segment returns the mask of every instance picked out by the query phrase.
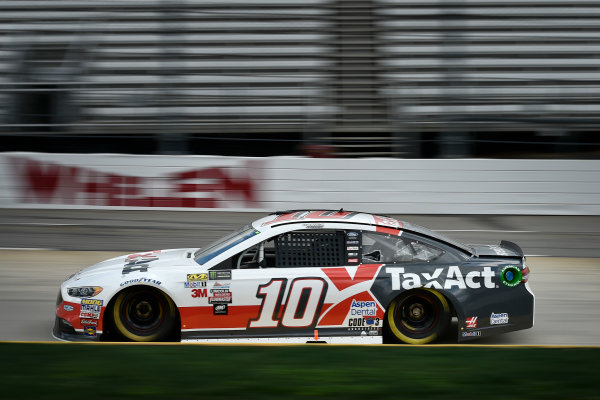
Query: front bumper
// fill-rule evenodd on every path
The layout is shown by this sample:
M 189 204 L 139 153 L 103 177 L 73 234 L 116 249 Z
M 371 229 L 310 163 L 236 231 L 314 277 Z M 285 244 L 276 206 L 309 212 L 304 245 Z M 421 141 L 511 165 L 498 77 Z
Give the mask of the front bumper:
M 59 293 L 56 304 L 56 312 L 55 321 L 52 332 L 53 336 L 58 340 L 71 341 L 99 341 L 102 334 L 102 318 L 104 311 L 104 307 L 100 307 L 100 311 L 95 315 L 87 311 L 82 313 L 82 304 L 64 301 Z
M 65 320 L 56 316 L 54 326 L 52 332 L 53 337 L 59 340 L 66 341 L 80 341 L 82 342 L 99 341 L 101 335 L 97 333 L 97 330 L 84 330 L 80 332 L 77 332 L 72 325 Z

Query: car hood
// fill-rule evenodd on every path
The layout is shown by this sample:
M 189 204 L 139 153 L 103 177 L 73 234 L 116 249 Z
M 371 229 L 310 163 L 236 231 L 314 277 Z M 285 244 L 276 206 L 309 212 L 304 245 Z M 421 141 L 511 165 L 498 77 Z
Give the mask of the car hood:
M 137 268 L 150 267 L 154 268 L 158 267 L 167 268 L 176 265 L 183 265 L 187 264 L 186 260 L 189 260 L 189 255 L 194 253 L 197 249 L 191 248 L 184 248 L 182 249 L 174 249 L 158 250 L 129 254 L 117 257 L 104 261 L 83 269 L 72 277 L 75 280 L 93 275 L 118 272 L 122 275 L 126 268 Z

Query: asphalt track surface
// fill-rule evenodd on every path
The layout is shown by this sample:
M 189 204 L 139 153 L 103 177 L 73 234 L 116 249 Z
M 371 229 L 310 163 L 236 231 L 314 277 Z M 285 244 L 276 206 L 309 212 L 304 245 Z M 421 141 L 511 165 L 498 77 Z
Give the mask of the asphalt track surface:
M 198 247 L 264 214 L 245 213 L 125 211 L 51 210 L 0 210 L 0 269 L 0 340 L 53 340 L 50 332 L 54 320 L 55 302 L 60 284 L 66 277 L 86 266 L 128 252 L 161 248 Z M 502 239 L 512 240 L 521 245 L 529 257 L 527 262 L 531 269 L 530 284 L 536 296 L 535 326 L 531 329 L 473 341 L 473 344 L 541 345 L 600 345 L 600 217 L 448 216 L 399 216 L 403 219 L 444 232 L 456 239 L 470 243 L 496 243 Z M 456 338 L 456 332 L 449 332 L 442 342 L 451 344 Z

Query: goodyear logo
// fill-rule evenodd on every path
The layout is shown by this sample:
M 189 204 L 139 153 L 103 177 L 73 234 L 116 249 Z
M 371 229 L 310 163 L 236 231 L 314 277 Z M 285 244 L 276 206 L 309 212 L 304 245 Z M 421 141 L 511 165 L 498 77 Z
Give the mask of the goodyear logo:
M 207 281 L 208 279 L 208 277 L 206 273 L 198 273 L 196 274 L 187 274 L 187 280 L 188 282 L 197 281 Z
M 87 299 L 82 299 L 81 302 L 82 305 L 87 305 L 102 306 L 103 304 L 103 300 Z

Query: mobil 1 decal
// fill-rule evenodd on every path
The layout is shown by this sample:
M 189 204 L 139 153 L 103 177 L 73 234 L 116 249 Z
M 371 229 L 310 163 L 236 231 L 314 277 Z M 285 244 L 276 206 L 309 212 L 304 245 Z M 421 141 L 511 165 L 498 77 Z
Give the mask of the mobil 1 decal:
M 324 279 L 316 277 L 290 279 L 282 278 L 275 278 L 264 284 L 258 286 L 256 297 L 261 300 L 260 310 L 257 318 L 249 321 L 248 328 L 310 328 L 315 326 L 323 305 L 327 291 L 328 284 Z M 283 298 L 287 289 L 287 298 Z
M 419 288 L 428 288 L 440 290 L 462 291 L 465 290 L 483 290 L 496 289 L 498 285 L 495 280 L 495 271 L 490 267 L 476 267 L 462 268 L 456 265 L 445 266 L 421 265 L 411 265 L 401 266 L 389 264 L 382 267 L 374 284 L 371 290 L 380 301 L 386 299 L 391 292 L 407 290 Z

